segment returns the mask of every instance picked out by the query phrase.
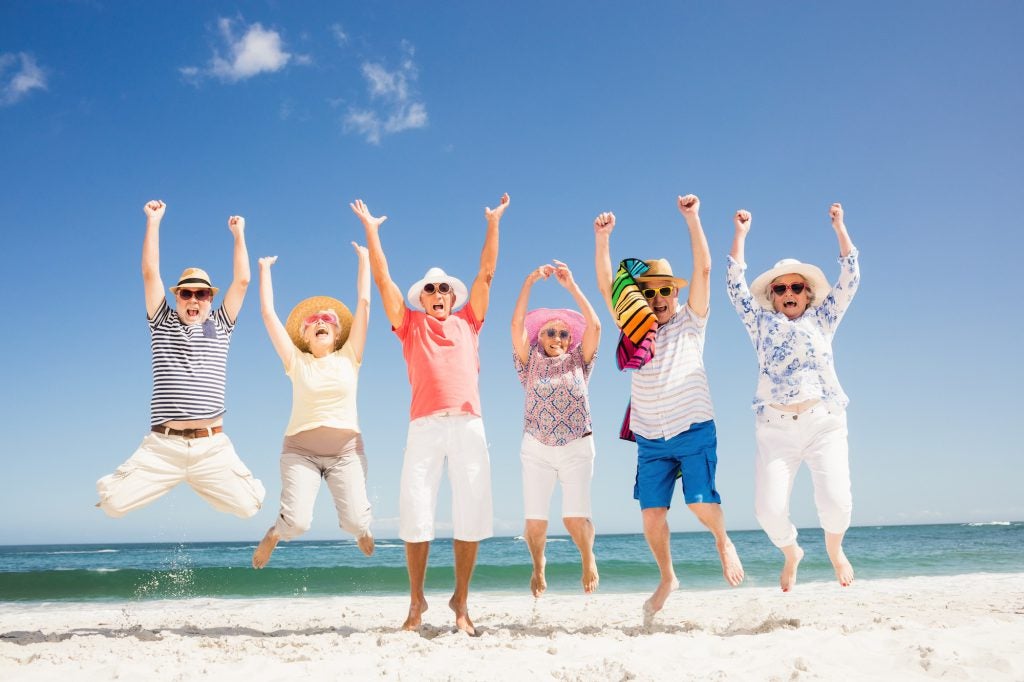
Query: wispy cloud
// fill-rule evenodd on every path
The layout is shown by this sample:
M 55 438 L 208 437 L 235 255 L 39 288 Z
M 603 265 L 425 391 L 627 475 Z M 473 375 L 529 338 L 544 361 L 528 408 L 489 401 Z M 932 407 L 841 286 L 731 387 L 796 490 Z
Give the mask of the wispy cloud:
M 205 77 L 212 77 L 227 82 L 235 82 L 247 79 L 262 73 L 280 72 L 290 61 L 307 65 L 310 61 L 308 56 L 291 54 L 285 50 L 281 36 L 277 31 L 265 28 L 258 22 L 242 27 L 240 31 L 236 31 L 235 22 L 227 18 L 220 18 L 217 25 L 220 36 L 224 43 L 222 50 L 217 48 L 205 67 L 187 66 L 180 69 L 181 74 L 191 80 L 198 80 Z
M 329 28 L 338 45 L 343 46 L 347 45 L 349 40 L 348 35 L 340 23 L 334 23 Z
M 12 53 L 0 53 L 0 106 L 8 106 L 19 102 L 33 90 L 40 89 L 46 90 L 46 72 L 36 62 L 34 57 L 27 53 L 21 52 L 16 54 Z
M 344 120 L 345 130 L 362 135 L 370 144 L 378 144 L 383 136 L 407 130 L 426 127 L 428 120 L 426 105 L 418 99 L 414 86 L 419 72 L 413 59 L 414 48 L 406 42 L 402 47 L 405 54 L 400 66 L 394 70 L 389 70 L 385 65 L 375 62 L 364 62 L 361 69 L 366 82 L 371 103 L 376 106 L 350 108 Z

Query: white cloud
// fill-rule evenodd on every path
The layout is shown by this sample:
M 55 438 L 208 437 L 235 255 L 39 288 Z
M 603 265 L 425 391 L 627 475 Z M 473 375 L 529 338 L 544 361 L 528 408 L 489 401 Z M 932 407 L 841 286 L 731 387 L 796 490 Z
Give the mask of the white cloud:
M 339 46 L 346 46 L 348 42 L 348 36 L 343 27 L 340 23 L 335 23 L 330 26 L 330 30 Z
M 412 59 L 413 49 L 408 43 L 402 45 L 407 54 L 397 70 L 388 70 L 382 63 L 366 62 L 362 65 L 362 72 L 366 81 L 370 99 L 376 103 L 378 107 L 364 108 L 351 107 L 344 120 L 345 130 L 361 134 L 370 144 L 378 144 L 383 136 L 407 130 L 427 127 L 428 121 L 427 106 L 416 98 L 413 85 L 418 75 L 418 70 Z
M 46 90 L 46 72 L 36 62 L 34 57 L 29 54 L 22 52 L 17 54 L 9 53 L 0 54 L 0 106 L 7 106 L 15 104 L 29 94 L 32 90 L 41 89 Z M 13 67 L 13 71 L 9 76 L 8 72 Z
M 282 69 L 293 59 L 298 63 L 307 64 L 312 60 L 306 55 L 295 56 L 285 51 L 281 36 L 277 31 L 266 29 L 258 22 L 244 27 L 244 33 L 238 38 L 231 19 L 221 17 L 218 21 L 218 27 L 225 44 L 226 56 L 216 49 L 207 66 L 202 68 L 193 66 L 182 67 L 179 72 L 188 79 L 195 80 L 205 76 L 214 77 L 227 82 L 235 82 L 250 78 L 261 73 L 276 72 Z

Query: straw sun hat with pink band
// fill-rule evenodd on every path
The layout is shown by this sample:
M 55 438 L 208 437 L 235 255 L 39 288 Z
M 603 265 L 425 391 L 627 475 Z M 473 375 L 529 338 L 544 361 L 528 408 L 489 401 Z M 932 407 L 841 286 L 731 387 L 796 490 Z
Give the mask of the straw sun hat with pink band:
M 532 345 L 536 345 L 538 333 L 550 322 L 554 320 L 559 320 L 565 323 L 569 329 L 571 336 L 569 351 L 581 344 L 586 325 L 585 319 L 579 312 L 569 309 L 538 308 L 527 313 L 525 320 L 525 326 L 528 342 Z

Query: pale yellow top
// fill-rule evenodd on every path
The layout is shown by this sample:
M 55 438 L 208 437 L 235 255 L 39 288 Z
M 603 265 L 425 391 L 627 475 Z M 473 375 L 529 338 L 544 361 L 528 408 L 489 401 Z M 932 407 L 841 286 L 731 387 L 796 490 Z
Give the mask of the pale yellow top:
M 295 348 L 289 362 L 285 365 L 286 374 L 292 379 L 293 397 L 291 417 L 285 433 L 289 436 L 321 426 L 359 431 L 356 400 L 359 363 L 356 359 L 351 344 L 346 343 L 342 348 L 322 358 L 315 358 L 311 353 L 303 352 Z

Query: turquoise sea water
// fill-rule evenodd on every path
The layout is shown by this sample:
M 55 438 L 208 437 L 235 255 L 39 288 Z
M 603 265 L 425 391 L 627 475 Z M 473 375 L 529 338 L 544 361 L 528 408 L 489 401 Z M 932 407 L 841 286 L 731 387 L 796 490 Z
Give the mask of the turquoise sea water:
M 296 541 L 279 545 L 266 569 L 251 569 L 252 542 L 0 546 L 0 602 L 172 599 L 202 597 L 284 597 L 359 594 L 405 594 L 407 589 L 403 544 L 396 540 L 378 540 L 375 556 L 366 558 L 351 541 Z M 998 523 L 860 527 L 849 530 L 845 547 L 860 579 L 1024 571 L 1024 521 Z M 638 534 L 599 535 L 595 543 L 603 592 L 650 591 L 659 575 L 643 536 Z M 473 591 L 527 592 L 531 570 L 528 549 L 520 538 L 502 537 L 482 542 L 472 586 Z M 725 587 L 711 535 L 707 533 L 678 533 L 671 537 L 676 568 L 684 589 L 717 589 Z M 782 557 L 761 531 L 735 531 L 730 533 L 746 569 L 748 586 L 775 585 Z M 551 592 L 579 591 L 579 556 L 567 537 L 553 537 L 548 546 L 547 578 Z M 799 573 L 801 582 L 833 580 L 820 529 L 810 529 L 800 534 L 806 556 Z M 436 540 L 432 545 L 426 585 L 429 591 L 449 591 L 453 580 L 451 540 Z

